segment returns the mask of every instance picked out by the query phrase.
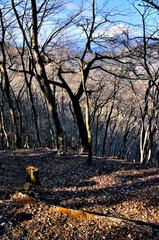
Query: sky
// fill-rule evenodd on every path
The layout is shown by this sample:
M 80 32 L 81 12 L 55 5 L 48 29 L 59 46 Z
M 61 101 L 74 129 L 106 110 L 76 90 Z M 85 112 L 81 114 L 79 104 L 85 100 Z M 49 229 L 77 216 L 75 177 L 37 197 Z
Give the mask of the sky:
M 131 36 L 141 36 L 143 32 L 142 23 L 142 17 L 138 11 L 136 11 L 138 10 L 143 13 L 144 9 L 145 8 L 138 5 L 143 1 L 131 0 L 96 0 L 95 2 L 98 6 L 99 9 L 103 4 L 107 3 L 105 7 L 105 10 L 111 14 L 108 14 L 108 19 L 114 23 L 104 24 L 106 25 L 104 25 L 96 31 L 96 36 L 100 36 L 99 35 L 104 33 L 111 37 L 115 34 L 119 34 L 122 30 L 126 31 L 126 29 L 128 30 Z M 153 33 L 153 27 L 156 31 L 156 27 L 158 23 L 159 25 L 159 15 L 155 14 L 156 15 L 151 15 L 151 17 L 146 17 L 146 23 L 148 27 L 148 25 L 150 26 L 147 28 L 147 32 L 148 36 L 152 31 Z M 84 17 L 89 19 L 91 16 L 91 11 L 88 11 L 89 7 L 88 7 L 92 0 L 88 2 L 87 0 L 83 0 L 84 6 L 87 9 L 83 14 Z M 73 2 L 68 4 L 68 8 L 70 11 L 76 8 L 76 5 L 80 4 L 82 0 L 75 0 L 73 4 Z M 74 28 L 72 32 L 74 37 L 77 32 L 77 36 L 78 35 L 79 29 L 75 28 Z M 100 22 L 100 18 L 97 17 L 97 21 L 99 20 Z M 84 35 L 85 34 L 81 34 L 81 39 Z M 155 20 L 154 21 L 153 16 L 155 16 Z M 135 7 L 133 6 L 137 7 L 137 9 L 133 8 Z M 156 33 L 157 37 L 158 33 Z M 158 22 L 157 20 L 158 17 Z
M 94 37 L 99 36 L 102 34 L 106 36 L 111 37 L 115 34 L 120 34 L 120 32 L 128 30 L 131 35 L 142 35 L 142 29 L 140 25 L 141 23 L 141 17 L 139 13 L 134 8 L 132 4 L 135 1 L 138 8 L 143 10 L 143 8 L 139 7 L 138 4 L 141 0 L 95 0 L 96 8 L 103 10 L 102 6 L 106 3 L 105 10 L 105 16 L 109 11 L 108 18 L 109 21 L 96 30 Z M 90 7 L 93 0 L 65 0 L 69 3 L 66 6 L 65 11 L 55 15 L 57 19 L 60 18 L 65 21 L 68 16 L 75 13 L 76 10 L 78 10 L 78 6 L 83 2 L 85 10 L 82 14 L 84 19 L 83 23 L 81 20 L 82 25 L 85 21 L 86 24 L 86 19 L 91 19 L 92 13 Z M 80 26 L 76 26 L 79 24 L 75 24 L 68 28 L 68 39 L 73 40 L 84 39 L 85 35 Z M 41 43 L 42 44 L 52 31 L 53 26 L 53 22 L 51 20 L 45 24 L 42 30 L 40 35 Z M 150 32 L 151 32 L 156 23 L 151 20 L 153 19 L 148 19 L 148 24 L 150 24 L 150 29 L 149 27 Z M 98 15 L 96 19 L 97 23 L 101 21 L 101 17 Z M 156 19 L 158 17 L 158 25 L 159 23 L 159 15 L 154 15 Z M 20 40 L 21 42 L 21 35 Z
M 105 16 L 108 12 L 108 19 L 114 23 L 106 23 L 96 30 L 95 36 L 99 36 L 105 32 L 108 36 L 112 37 L 115 32 L 118 34 L 119 33 L 123 30 L 129 29 L 131 33 L 134 33 L 138 31 L 135 26 L 129 26 L 129 23 L 136 25 L 136 23 L 139 23 L 139 18 L 136 13 L 136 16 L 135 14 L 136 12 L 133 7 L 128 1 L 129 0 L 111 0 L 107 1 L 103 0 L 96 0 L 95 3 L 97 4 L 96 7 L 98 6 L 98 9 L 104 10 L 105 12 Z M 83 7 L 84 5 L 85 10 L 82 14 L 84 18 L 85 19 L 89 19 L 92 17 L 91 6 L 91 0 L 89 2 L 85 0 L 83 0 Z M 75 26 L 71 29 L 73 30 L 69 32 L 69 37 L 70 37 L 74 38 L 77 33 L 77 38 L 83 38 L 85 33 L 81 33 L 80 36 L 78 35 L 80 31 L 82 28 Z M 82 0 L 75 0 L 77 1 L 72 1 L 67 5 L 68 11 L 69 12 L 73 11 L 78 9 L 78 5 L 80 5 L 82 1 Z M 97 15 L 96 20 L 96 22 L 99 22 L 103 20 L 100 15 Z M 102 8 L 103 4 L 106 4 L 105 8 Z M 85 23 L 81 21 L 81 24 Z
M 102 4 L 106 4 L 106 9 L 111 10 L 113 10 L 115 12 L 121 12 L 121 14 L 125 14 L 125 16 L 123 16 L 123 20 L 126 19 L 134 23 L 137 23 L 139 19 L 140 18 L 136 16 L 139 14 L 134 15 L 136 12 L 132 4 L 135 1 L 131 0 L 95 0 L 95 4 L 99 6 L 99 7 L 104 5 Z M 68 5 L 69 8 L 73 10 L 74 8 L 74 6 L 80 4 L 82 1 L 82 0 L 75 0 L 74 3 L 75 5 L 74 5 L 70 3 Z M 83 0 L 83 6 L 89 5 L 87 3 L 87 0 Z M 137 5 L 140 1 L 135 0 Z M 91 3 L 92 1 L 93 0 L 88 1 Z M 133 16 L 135 15 L 135 17 Z M 121 19 L 121 16 L 120 17 Z

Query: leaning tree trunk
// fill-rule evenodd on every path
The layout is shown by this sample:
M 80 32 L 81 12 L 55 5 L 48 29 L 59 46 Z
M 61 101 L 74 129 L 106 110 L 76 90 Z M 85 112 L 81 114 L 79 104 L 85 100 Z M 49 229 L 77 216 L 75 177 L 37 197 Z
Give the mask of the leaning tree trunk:
M 34 56 L 38 66 L 40 74 L 39 75 L 36 75 L 38 81 L 41 89 L 46 99 L 49 111 L 54 123 L 56 129 L 57 143 L 57 147 L 59 151 L 62 151 L 64 149 L 63 136 L 63 131 L 58 115 L 57 108 L 56 104 L 55 97 L 52 92 L 49 84 L 45 69 L 43 60 L 42 59 L 39 52 L 38 43 L 38 33 L 37 14 L 36 1 L 34 0 L 32 0 L 32 11 L 33 23 L 32 21 L 33 27 L 33 34 L 32 39 Z
M 58 150 L 60 151 L 64 149 L 63 138 L 63 132 L 58 115 L 56 105 L 55 99 L 51 90 L 46 73 L 43 60 L 40 55 L 38 43 L 38 22 L 37 24 L 38 13 L 35 0 L 31 0 L 32 10 L 32 35 L 31 42 L 29 42 L 26 34 L 22 24 L 20 20 L 20 17 L 16 9 L 15 5 L 14 0 L 12 0 L 12 7 L 16 16 L 19 26 L 25 40 L 26 44 L 28 48 L 29 54 L 32 61 L 32 64 L 35 76 L 44 95 L 47 102 L 48 108 L 56 129 L 57 143 Z M 36 63 L 38 67 L 38 72 L 36 68 L 36 67 Z

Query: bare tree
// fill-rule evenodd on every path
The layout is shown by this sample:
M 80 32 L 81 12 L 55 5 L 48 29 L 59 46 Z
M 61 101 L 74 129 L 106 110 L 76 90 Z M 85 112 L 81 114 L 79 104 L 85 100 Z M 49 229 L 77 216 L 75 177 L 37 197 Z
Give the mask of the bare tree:
M 31 24 L 32 31 L 29 28 L 29 33 L 25 33 L 23 18 L 21 18 L 17 10 L 17 6 L 14 1 L 15 0 L 12 0 L 12 5 L 15 15 L 24 38 L 29 51 L 30 59 L 31 57 L 34 73 L 34 74 L 45 97 L 47 101 L 48 107 L 56 128 L 57 140 L 57 146 L 60 151 L 64 148 L 63 143 L 63 133 L 59 118 L 58 116 L 56 102 L 55 103 L 55 98 L 51 90 L 48 80 L 45 68 L 44 62 L 40 54 L 40 52 L 38 42 L 38 36 L 39 30 L 43 21 L 43 18 L 45 18 L 45 14 L 47 14 L 47 9 L 48 1 L 43 1 L 37 10 L 36 0 L 31 0 L 32 18 L 31 16 L 32 26 Z M 44 11 L 42 16 L 41 17 L 39 21 L 38 16 L 39 15 L 41 15 L 42 10 L 43 11 Z M 31 33 L 32 32 L 32 37 L 31 35 L 29 40 L 26 34 L 31 34 Z M 27 10 L 25 5 L 24 15 L 26 10 Z
M 116 54 L 105 51 L 102 55 L 99 50 L 95 50 L 91 47 L 95 41 L 94 36 L 98 28 L 105 24 L 108 20 L 103 17 L 103 19 L 100 23 L 96 20 L 99 13 L 96 10 L 96 5 L 94 0 L 93 0 L 91 4 L 91 15 L 90 19 L 80 19 L 76 21 L 76 27 L 81 28 L 85 35 L 85 41 L 81 50 L 79 51 L 71 51 L 71 48 L 68 54 L 66 48 L 63 49 L 63 53 L 66 52 L 65 57 L 60 60 L 56 61 L 54 55 L 50 53 L 44 52 L 45 56 L 48 62 L 53 64 L 58 70 L 57 74 L 59 78 L 60 82 L 58 81 L 50 81 L 50 84 L 56 84 L 58 87 L 65 88 L 72 102 L 73 107 L 76 117 L 78 125 L 81 140 L 82 144 L 82 147 L 86 149 L 90 152 L 92 139 L 91 134 L 90 127 L 89 98 L 88 94 L 90 89 L 87 89 L 88 80 L 91 79 L 90 76 L 92 70 L 100 68 L 103 60 L 112 61 L 120 61 L 120 57 Z M 71 88 L 65 76 L 67 74 L 72 74 L 72 77 L 78 76 L 79 80 L 79 88 L 75 91 Z M 85 123 L 83 118 L 80 104 L 80 100 L 83 94 L 85 99 Z M 69 61 L 72 67 L 62 64 Z M 91 153 L 90 156 L 91 159 Z
M 142 5 L 144 11 L 140 11 L 137 7 L 136 9 L 140 15 L 142 22 L 143 36 L 140 37 L 140 41 L 136 41 L 137 44 L 136 47 L 132 47 L 130 50 L 131 57 L 130 58 L 131 64 L 129 65 L 130 69 L 130 73 L 129 77 L 134 79 L 130 81 L 132 89 L 135 95 L 135 97 L 139 105 L 141 120 L 140 145 L 140 163 L 150 163 L 152 160 L 152 156 L 154 141 L 154 137 L 157 131 L 156 124 L 156 120 L 158 109 L 158 101 L 159 79 L 159 74 L 158 76 L 159 69 L 157 65 L 156 66 L 157 61 L 158 51 L 158 43 L 153 43 L 149 40 L 156 40 L 155 35 L 158 31 L 158 27 L 152 30 L 151 34 L 149 33 L 148 26 L 148 18 L 155 13 L 150 11 L 149 6 L 145 5 Z M 137 84 L 141 86 L 140 91 L 142 86 L 142 94 L 139 95 L 137 91 Z M 145 2 L 151 2 L 150 0 Z M 136 79 L 138 81 L 133 81 Z

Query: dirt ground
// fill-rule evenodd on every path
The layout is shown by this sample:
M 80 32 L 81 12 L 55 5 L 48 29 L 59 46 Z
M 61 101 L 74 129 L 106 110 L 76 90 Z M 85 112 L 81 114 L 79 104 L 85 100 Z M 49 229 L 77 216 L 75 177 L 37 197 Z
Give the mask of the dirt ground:
M 151 166 L 145 168 L 139 164 L 127 162 L 123 160 L 119 160 L 114 157 L 109 158 L 93 157 L 93 163 L 91 167 L 86 164 L 87 157 L 85 154 L 81 155 L 77 152 L 71 151 L 61 154 L 57 154 L 56 150 L 46 149 L 22 149 L 20 150 L 0 151 L 0 239 L 102 239 L 159 239 L 159 168 Z M 26 170 L 27 166 L 33 166 L 38 168 L 41 186 L 36 186 L 26 182 Z M 74 218 L 67 213 L 59 211 L 53 211 L 53 206 L 59 206 L 67 209 L 78 210 L 93 214 L 94 217 L 84 218 L 77 214 Z M 35 199 L 37 204 L 20 204 L 12 200 L 15 193 L 21 193 Z

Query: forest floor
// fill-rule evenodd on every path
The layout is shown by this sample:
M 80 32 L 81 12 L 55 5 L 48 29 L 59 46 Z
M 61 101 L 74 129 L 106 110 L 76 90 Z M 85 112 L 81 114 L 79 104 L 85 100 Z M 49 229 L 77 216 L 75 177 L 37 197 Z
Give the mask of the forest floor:
M 143 240 L 152 239 L 156 240 L 159 239 L 159 168 L 151 166 L 144 167 L 139 164 L 127 162 L 123 160 L 119 160 L 114 157 L 109 158 L 93 157 L 93 163 L 91 167 L 86 164 L 87 156 L 76 152 L 70 151 L 60 155 L 53 150 L 49 149 L 32 149 L 28 150 L 20 149 L 22 150 L 0 151 L 0 239 L 8 240 L 17 239 L 25 239 L 29 240 L 34 239 L 91 239 L 130 239 Z M 41 186 L 36 186 L 26 182 L 26 168 L 31 165 L 38 168 Z M 24 196 L 28 197 L 28 201 L 19 201 L 17 196 Z

